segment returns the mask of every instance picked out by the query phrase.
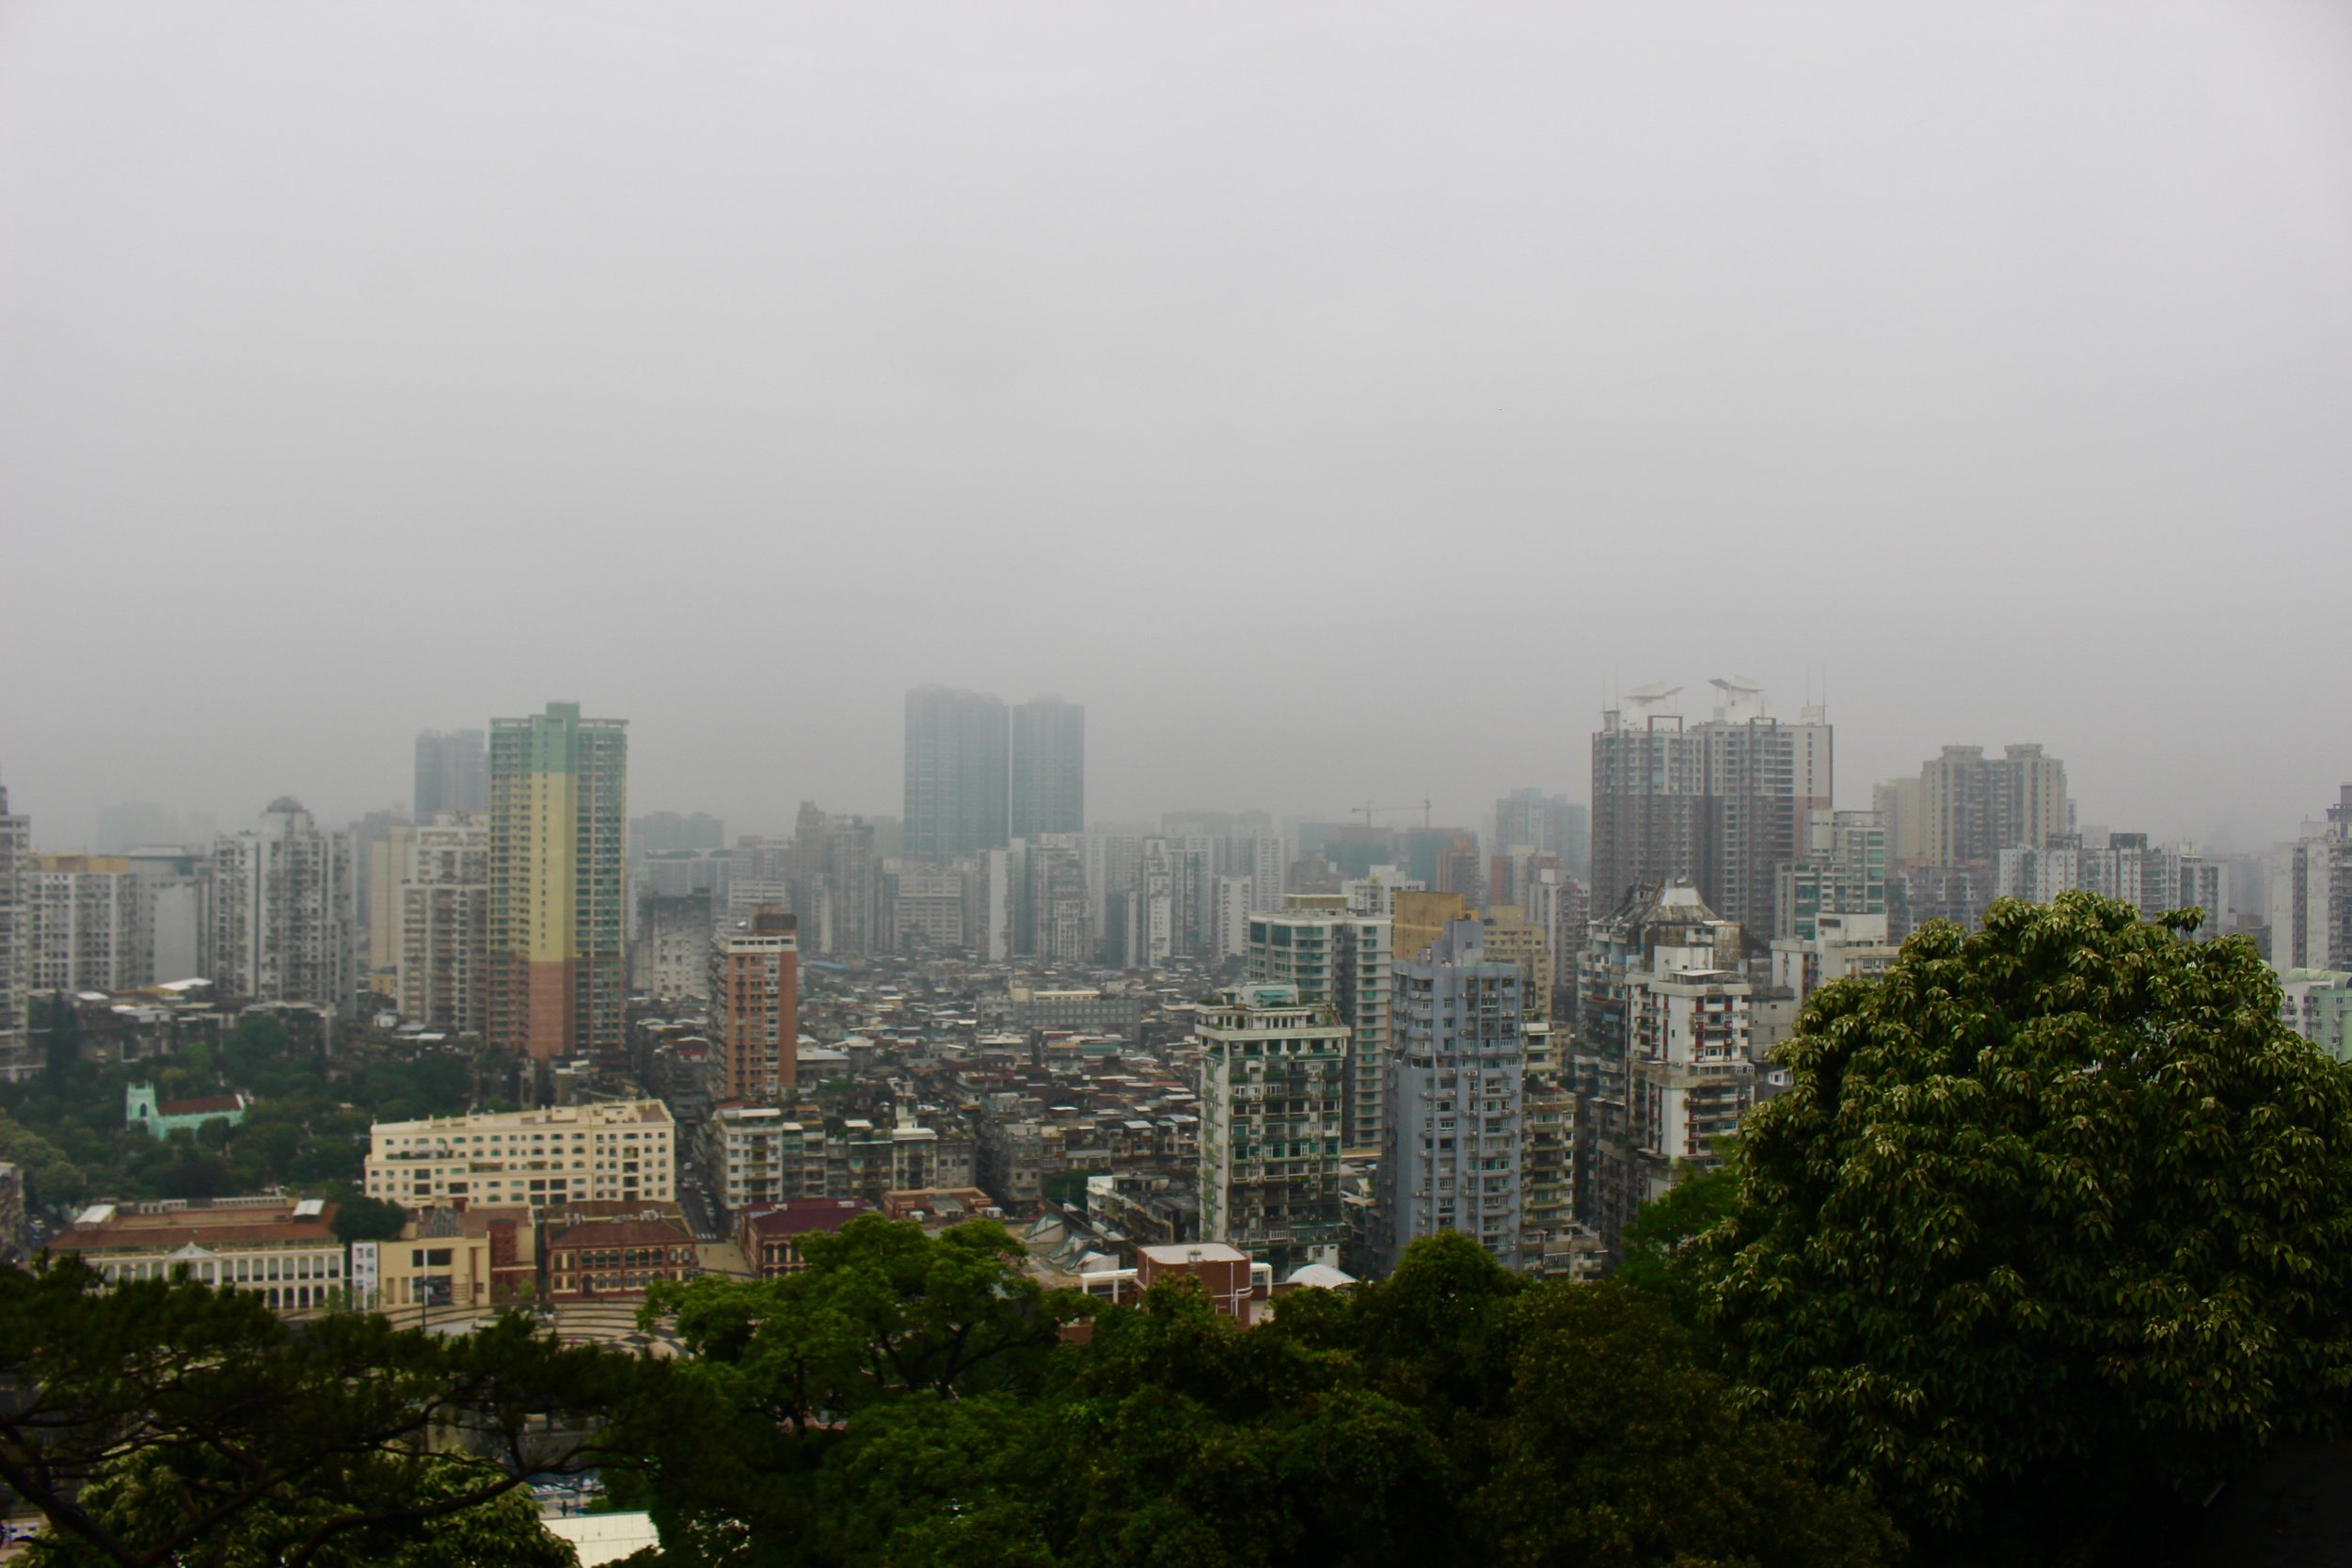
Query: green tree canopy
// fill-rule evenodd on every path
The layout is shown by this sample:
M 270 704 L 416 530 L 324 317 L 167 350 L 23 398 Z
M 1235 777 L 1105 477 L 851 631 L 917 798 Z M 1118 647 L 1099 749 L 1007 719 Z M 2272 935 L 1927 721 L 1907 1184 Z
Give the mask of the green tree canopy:
M 1975 936 L 1940 922 L 1920 930 L 1882 981 L 1825 987 L 1779 1052 L 1793 1083 L 1743 1123 L 1738 1206 L 1729 1223 L 1708 1234 L 1710 1305 L 1735 1376 L 1759 1402 L 1823 1432 L 1835 1467 L 1874 1484 L 1912 1526 L 2017 1541 L 2090 1541 L 2150 1516 L 2149 1501 L 2205 1489 L 2276 1435 L 2338 1430 L 2352 1368 L 2352 1075 L 2280 1024 L 2278 987 L 2247 942 L 2188 941 L 2193 914 L 2143 924 L 2126 905 L 2074 893 L 2048 906 L 1996 902 Z
M 346 1243 L 397 1239 L 406 1222 L 406 1212 L 399 1205 L 386 1200 L 370 1197 L 345 1189 L 340 1196 L 334 1226 L 338 1238 Z
M 595 1349 L 564 1347 L 512 1317 L 475 1334 L 442 1338 L 395 1330 L 375 1316 L 338 1315 L 296 1330 L 276 1319 L 254 1294 L 183 1281 L 144 1281 L 102 1288 L 91 1270 L 72 1261 L 0 1274 L 0 1481 L 46 1516 L 56 1538 L 91 1559 L 132 1568 L 172 1562 L 236 1533 L 266 1513 L 301 1526 L 281 1560 L 300 1568 L 349 1535 L 381 1544 L 516 1490 L 530 1474 L 588 1466 L 602 1457 L 601 1422 L 612 1417 L 652 1427 L 674 1382 L 666 1365 Z M 438 1460 L 429 1475 L 417 1467 L 427 1449 Z M 167 1488 L 172 1507 L 153 1502 Z
M 440 1455 L 416 1451 L 378 1454 L 266 1495 L 214 1530 L 182 1547 L 175 1560 L 180 1568 L 273 1568 L 305 1557 L 312 1568 L 576 1568 L 573 1548 L 545 1528 L 531 1491 L 519 1486 L 483 1500 L 472 1500 L 481 1481 L 476 1467 Z M 189 1498 L 215 1494 L 236 1483 L 230 1464 L 219 1455 L 187 1451 L 167 1459 L 159 1449 L 142 1449 L 105 1467 L 82 1497 L 90 1514 L 117 1542 L 144 1543 L 171 1538 L 179 1531 Z M 84 1542 L 50 1531 L 37 1538 L 25 1560 L 29 1568 L 101 1568 L 116 1560 Z M 321 1535 L 322 1528 L 342 1517 L 390 1510 L 399 1522 L 355 1526 Z M 435 1513 L 447 1504 L 464 1504 L 453 1512 Z
M 1895 1560 L 1901 1542 L 1862 1487 L 1823 1485 L 1815 1474 L 1816 1436 L 1797 1424 L 1738 1406 L 1722 1378 L 1699 1366 L 1661 1298 L 1627 1287 L 1608 1284 L 1534 1291 L 1518 1306 L 1509 1415 L 1492 1474 L 1470 1499 L 1470 1512 L 1493 1554 L 1483 1560 L 1533 1568 L 1558 1563 L 1616 1568 L 1644 1564 L 1739 1564 L 1755 1568 L 1852 1568 Z

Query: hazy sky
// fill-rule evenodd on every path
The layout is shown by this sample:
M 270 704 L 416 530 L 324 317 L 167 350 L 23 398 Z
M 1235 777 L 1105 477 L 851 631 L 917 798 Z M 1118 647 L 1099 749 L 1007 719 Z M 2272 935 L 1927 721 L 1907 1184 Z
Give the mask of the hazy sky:
M 1949 741 L 2040 740 L 2065 759 L 2086 820 L 2248 844 L 2287 830 L 2352 777 L 2352 7 L 2279 3 L 1444 6 L 231 4 L 0 7 L 0 774 L 45 847 L 84 841 L 99 804 L 143 798 L 243 818 L 285 791 L 335 818 L 408 797 L 411 736 L 571 698 L 631 721 L 634 807 L 715 810 L 738 829 L 788 829 L 794 803 L 897 812 L 903 689 L 927 679 L 1087 704 L 1096 816 L 1218 804 L 1315 814 L 1429 795 L 1459 820 L 1522 783 L 1583 795 L 1600 693 L 1659 678 L 1757 677 L 1788 716 L 1825 679 L 1845 805 Z

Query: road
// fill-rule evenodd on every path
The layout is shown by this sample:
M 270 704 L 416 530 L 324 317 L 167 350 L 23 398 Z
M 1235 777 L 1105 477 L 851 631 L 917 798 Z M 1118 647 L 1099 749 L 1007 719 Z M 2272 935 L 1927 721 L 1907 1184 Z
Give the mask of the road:
M 723 1240 L 724 1234 L 718 1217 L 719 1212 L 706 1190 L 680 1184 L 677 1189 L 678 1200 L 697 1241 L 707 1243 Z

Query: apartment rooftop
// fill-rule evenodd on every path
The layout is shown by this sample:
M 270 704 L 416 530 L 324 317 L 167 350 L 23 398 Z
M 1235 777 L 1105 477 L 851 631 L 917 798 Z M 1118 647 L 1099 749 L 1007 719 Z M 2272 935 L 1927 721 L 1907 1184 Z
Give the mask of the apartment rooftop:
M 377 1134 L 410 1134 L 489 1128 L 564 1128 L 672 1124 L 673 1118 L 667 1106 L 656 1099 L 558 1106 L 514 1112 L 477 1112 L 399 1122 L 375 1123 L 373 1130 Z
M 326 1200 L 278 1198 L 199 1207 L 132 1207 L 103 1203 L 87 1207 L 50 1243 L 56 1251 L 78 1252 L 169 1250 L 190 1245 L 204 1247 L 338 1242 L 333 1227 L 339 1205 Z

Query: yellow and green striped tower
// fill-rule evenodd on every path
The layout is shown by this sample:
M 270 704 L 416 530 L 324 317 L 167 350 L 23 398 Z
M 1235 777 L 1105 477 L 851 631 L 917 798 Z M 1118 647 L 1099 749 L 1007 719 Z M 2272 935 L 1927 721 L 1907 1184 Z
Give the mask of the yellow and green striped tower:
M 488 1043 L 547 1061 L 589 1053 L 610 1059 L 625 1052 L 624 981 L 627 721 L 581 718 L 578 703 L 549 703 L 544 715 L 493 721 L 489 760 L 491 842 L 488 933 Z

